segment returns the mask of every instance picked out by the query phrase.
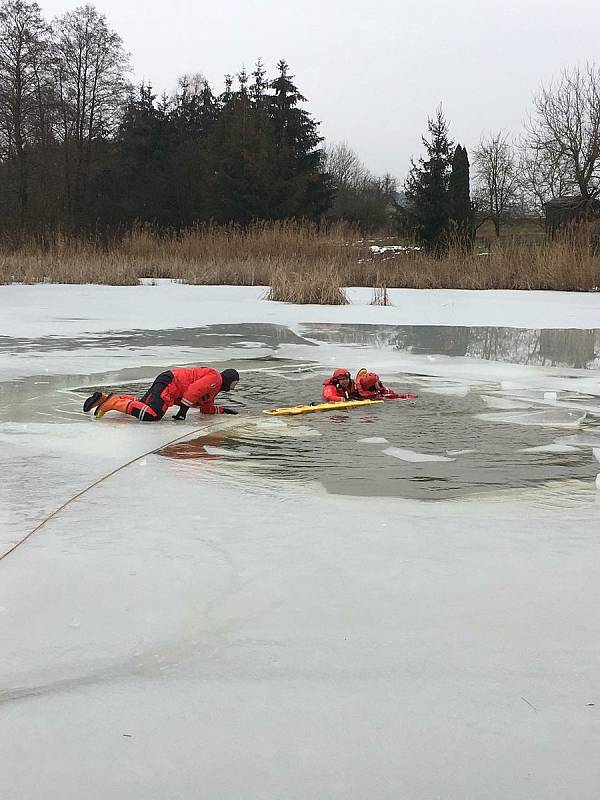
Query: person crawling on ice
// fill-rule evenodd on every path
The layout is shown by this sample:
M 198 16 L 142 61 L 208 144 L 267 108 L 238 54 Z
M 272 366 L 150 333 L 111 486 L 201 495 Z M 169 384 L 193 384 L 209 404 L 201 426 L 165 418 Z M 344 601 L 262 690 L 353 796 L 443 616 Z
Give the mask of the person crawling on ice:
M 87 413 L 93 409 L 95 417 L 100 418 L 110 411 L 118 411 L 134 417 L 143 422 L 153 422 L 161 419 L 169 408 L 179 404 L 178 412 L 171 418 L 179 421 L 185 419 L 187 413 L 191 407 L 199 407 L 201 414 L 238 414 L 236 410 L 215 405 L 215 396 L 222 391 L 228 392 L 236 388 L 239 380 L 239 373 L 234 369 L 227 369 L 221 372 L 209 367 L 193 367 L 189 368 L 177 368 L 161 373 L 142 397 L 138 399 L 131 395 L 104 394 L 96 391 L 83 403 L 83 411 Z
M 384 385 L 377 374 L 373 372 L 369 372 L 365 369 L 361 369 L 357 374 L 355 382 L 357 395 L 361 399 L 385 399 L 383 398 L 393 399 L 401 396 Z
M 338 368 L 333 373 L 331 377 L 323 381 L 322 397 L 327 402 L 338 402 L 357 398 L 355 385 L 348 370 L 343 368 Z

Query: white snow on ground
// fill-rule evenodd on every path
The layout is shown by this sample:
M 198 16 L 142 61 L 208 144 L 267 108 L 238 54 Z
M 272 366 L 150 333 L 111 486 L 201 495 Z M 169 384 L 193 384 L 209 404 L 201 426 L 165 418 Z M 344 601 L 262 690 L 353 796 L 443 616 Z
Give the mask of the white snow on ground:
M 380 246 L 376 245 L 371 245 L 369 248 L 372 254 L 377 255 L 388 253 L 395 253 L 411 251 L 419 251 L 422 249 L 417 246 L 389 245 Z
M 112 287 L 104 286 L 22 285 L 0 286 L 0 335 L 33 337 L 54 335 L 75 336 L 86 333 L 139 329 L 159 329 L 225 323 L 257 322 L 283 324 L 296 329 L 299 324 L 309 322 L 353 323 L 358 324 L 496 326 L 534 328 L 570 328 L 585 329 L 597 327 L 600 316 L 600 293 L 388 289 L 393 307 L 371 306 L 372 288 L 349 288 L 348 295 L 352 305 L 331 307 L 315 306 L 295 306 L 263 300 L 267 287 L 188 286 L 179 284 L 163 284 L 158 286 Z
M 600 772 L 598 757 L 600 646 L 599 492 L 593 481 L 556 483 L 542 490 L 507 491 L 484 499 L 433 502 L 328 495 L 317 486 L 268 482 L 208 460 L 200 466 L 147 453 L 198 426 L 239 425 L 235 419 L 141 426 L 122 419 L 81 420 L 80 398 L 65 393 L 59 409 L 49 408 L 47 422 L 32 422 L 11 399 L 0 425 L 0 553 L 83 488 L 134 458 L 141 457 L 72 503 L 0 564 L 0 797 L 10 800 L 144 800 L 226 798 L 465 800 L 597 800 Z M 258 290 L 156 286 L 122 289 L 42 286 L 0 288 L 0 335 L 30 337 L 238 322 L 273 322 L 295 328 L 304 321 L 384 322 L 392 324 L 516 324 L 528 327 L 596 327 L 600 296 L 531 293 L 397 292 L 394 307 L 300 308 L 257 301 Z M 575 413 L 543 393 L 575 389 L 594 396 L 586 404 L 598 410 L 599 376 L 581 370 L 545 369 L 336 346 L 283 345 L 278 352 L 318 361 L 325 369 L 343 353 L 393 376 L 412 366 L 464 386 L 504 382 L 503 397 L 532 395 L 542 414 Z M 181 348 L 44 352 L 34 346 L 29 355 L 4 350 L 0 356 L 0 382 L 17 375 L 87 375 L 105 369 L 183 362 L 198 350 Z M 556 445 L 600 448 L 600 437 L 588 432 L 561 437 Z M 281 420 L 256 419 L 254 428 L 274 437 L 289 426 Z M 231 358 L 230 348 L 210 351 L 211 360 Z

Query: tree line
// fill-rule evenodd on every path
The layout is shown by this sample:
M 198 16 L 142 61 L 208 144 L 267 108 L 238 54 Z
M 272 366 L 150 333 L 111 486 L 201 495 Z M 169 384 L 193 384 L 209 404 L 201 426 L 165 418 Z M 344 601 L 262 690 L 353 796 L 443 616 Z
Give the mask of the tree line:
M 546 202 L 558 197 L 574 197 L 581 201 L 581 208 L 589 207 L 600 195 L 600 68 L 592 62 L 584 66 L 565 70 L 534 96 L 532 109 L 521 134 L 513 138 L 505 131 L 483 135 L 472 153 L 473 191 L 470 185 L 470 167 L 467 151 L 458 144 L 455 148 L 449 137 L 448 124 L 441 109 L 428 122 L 429 136 L 422 139 L 427 155 L 412 165 L 405 187 L 408 201 L 399 216 L 404 227 L 414 232 L 421 243 L 430 250 L 443 252 L 451 243 L 468 247 L 478 226 L 488 219 L 492 222 L 497 236 L 509 217 L 542 216 Z
M 0 214 L 4 230 L 56 228 L 79 231 L 98 225 L 111 226 L 151 223 L 159 227 L 179 228 L 203 221 L 244 224 L 253 220 L 318 219 L 331 207 L 335 187 L 324 167 L 325 158 L 317 123 L 301 104 L 305 101 L 283 59 L 270 80 L 260 60 L 250 75 L 244 69 L 234 78 L 226 75 L 224 91 L 216 95 L 202 76 L 183 76 L 173 97 L 157 97 L 147 83 L 134 89 L 128 80 L 131 62 L 119 35 L 110 28 L 104 16 L 88 3 L 47 24 L 36 2 L 5 0 L 0 7 Z
M 257 220 L 348 220 L 364 231 L 386 229 L 408 231 L 432 251 L 443 251 L 450 241 L 468 247 L 481 220 L 491 219 L 497 232 L 510 213 L 539 213 L 547 199 L 571 193 L 590 199 L 600 195 L 600 69 L 592 64 L 566 71 L 534 97 L 533 108 L 523 134 L 515 139 L 502 131 L 484 136 L 469 155 L 463 145 L 453 145 L 441 107 L 429 122 L 424 157 L 412 162 L 403 197 L 391 175 L 374 176 L 345 143 L 325 146 L 317 122 L 304 106 L 306 102 L 284 59 L 270 77 L 259 60 L 252 71 L 225 76 L 223 90 L 216 92 L 200 74 L 181 77 L 174 94 L 157 96 L 150 85 L 131 86 L 131 61 L 121 38 L 92 4 L 81 5 L 48 23 L 37 3 L 26 0 L 1 0 L 0 5 L 0 233 L 12 235 L 50 230 L 80 231 L 113 230 L 147 222 L 161 229 L 177 229 L 208 221 L 244 225 Z

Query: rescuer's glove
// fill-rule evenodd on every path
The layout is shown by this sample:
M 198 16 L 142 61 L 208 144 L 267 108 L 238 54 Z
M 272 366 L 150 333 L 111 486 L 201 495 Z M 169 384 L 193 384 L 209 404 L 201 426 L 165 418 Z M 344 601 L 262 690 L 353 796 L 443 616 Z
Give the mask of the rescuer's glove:
M 181 404 L 177 413 L 171 418 L 175 421 L 181 421 L 185 420 L 189 407 L 183 404 Z

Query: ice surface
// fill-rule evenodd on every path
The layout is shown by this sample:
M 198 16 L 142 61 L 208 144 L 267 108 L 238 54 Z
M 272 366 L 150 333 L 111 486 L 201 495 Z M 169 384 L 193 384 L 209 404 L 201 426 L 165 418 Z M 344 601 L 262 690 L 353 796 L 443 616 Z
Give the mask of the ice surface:
M 391 447 L 381 451 L 384 453 L 398 459 L 414 463 L 425 462 L 450 462 L 456 459 L 434 454 L 419 453 L 411 450 L 395 447 Z
M 531 408 L 534 404 L 509 398 L 503 397 L 484 395 L 480 395 L 481 400 L 490 408 L 501 410 Z
M 599 498 L 589 448 L 600 448 L 593 428 L 548 444 L 548 431 L 523 428 L 514 437 L 540 448 L 566 444 L 570 461 L 581 447 L 592 469 L 586 481 L 555 480 L 543 488 L 510 490 L 479 498 L 434 502 L 327 494 L 314 485 L 276 482 L 232 462 L 227 471 L 216 469 L 219 455 L 200 464 L 151 454 L 179 435 L 198 436 L 197 424 L 141 426 L 128 419 L 89 420 L 79 413 L 80 397 L 63 391 L 130 368 L 132 380 L 145 380 L 158 367 L 197 355 L 178 346 L 103 350 L 102 331 L 207 322 L 273 321 L 293 328 L 303 320 L 472 322 L 594 326 L 600 307 L 600 296 L 539 293 L 397 292 L 394 309 L 366 307 L 300 309 L 257 301 L 257 290 L 168 286 L 128 288 L 0 286 L 0 323 L 6 336 L 78 335 L 87 329 L 99 335 L 98 348 L 0 353 L 0 552 L 86 486 L 137 458 L 75 501 L 0 564 L 0 759 L 3 766 L 0 795 L 8 800 L 162 800 L 166 798 L 326 798 L 531 800 L 597 800 L 600 773 L 597 755 L 600 575 L 597 535 Z M 285 343 L 276 355 L 329 370 L 344 354 L 394 376 L 406 369 L 466 386 L 511 382 L 514 391 L 588 391 L 597 402 L 597 375 L 441 357 L 434 360 L 372 349 Z M 388 448 L 414 457 L 392 467 L 442 481 L 468 457 L 449 467 L 414 459 L 435 448 L 432 431 L 419 426 L 419 406 L 405 424 L 422 438 L 419 449 Z M 258 418 L 219 420 L 200 420 L 207 435 L 223 424 L 273 440 L 311 427 Z M 449 425 L 448 404 L 480 407 L 477 388 L 466 397 L 434 396 L 441 431 Z M 229 360 L 233 349 L 206 350 L 213 362 Z M 407 412 L 391 404 L 382 414 Z M 566 413 L 550 406 L 541 415 Z
M 459 397 L 464 397 L 468 395 L 470 391 L 470 387 L 466 385 L 456 384 L 452 384 L 448 385 L 430 386 L 425 390 L 434 394 L 458 396 Z
M 519 452 L 534 453 L 538 452 L 541 453 L 551 453 L 562 454 L 577 453 L 580 448 L 556 442 L 551 444 L 537 446 L 526 448 L 522 448 Z
M 474 453 L 478 451 L 471 449 L 458 449 L 456 450 L 446 450 L 447 455 L 452 456 L 454 456 Z
M 357 500 L 229 486 L 153 458 L 152 481 L 141 481 L 137 467 L 80 502 L 3 566 L 2 726 L 3 786 L 8 797 L 39 798 L 39 775 L 51 776 L 44 797 L 195 798 L 200 785 L 205 796 L 244 797 L 393 797 L 400 783 L 417 800 L 434 796 L 525 797 L 541 794 L 558 800 L 569 785 L 577 796 L 592 800 L 597 783 L 593 713 L 599 659 L 596 647 L 600 573 L 592 540 L 573 538 L 573 511 L 553 512 L 552 527 L 540 511 L 479 502 L 431 508 L 412 502 L 365 503 Z M 431 752 L 444 752 L 453 770 L 433 759 Z M 490 752 L 494 755 L 483 774 L 480 759 Z M 383 725 L 384 734 L 364 737 Z M 296 767 L 300 742 L 302 771 Z
M 266 287 L 188 286 L 170 283 L 157 286 L 118 287 L 97 286 L 17 285 L 0 287 L 0 335 L 20 337 L 66 335 L 149 328 L 194 327 L 200 324 L 257 322 L 283 324 L 294 328 L 302 322 L 320 322 L 381 323 L 402 325 L 421 324 L 426 321 L 428 325 L 497 326 L 533 328 L 566 328 L 591 329 L 597 325 L 600 312 L 600 295 L 594 293 L 388 289 L 394 307 L 371 306 L 372 288 L 348 289 L 351 306 L 292 306 L 263 300 Z
M 518 425 L 528 425 L 548 427 L 578 427 L 584 421 L 586 414 L 565 410 L 541 410 L 541 411 L 489 414 L 479 414 L 477 418 L 490 422 Z
M 383 437 L 369 437 L 358 440 L 362 443 L 373 444 L 383 444 L 387 443 L 387 439 Z

